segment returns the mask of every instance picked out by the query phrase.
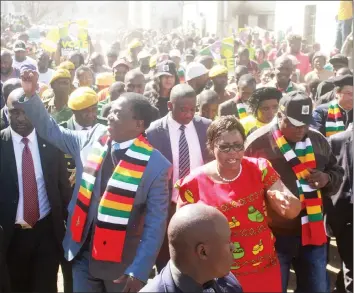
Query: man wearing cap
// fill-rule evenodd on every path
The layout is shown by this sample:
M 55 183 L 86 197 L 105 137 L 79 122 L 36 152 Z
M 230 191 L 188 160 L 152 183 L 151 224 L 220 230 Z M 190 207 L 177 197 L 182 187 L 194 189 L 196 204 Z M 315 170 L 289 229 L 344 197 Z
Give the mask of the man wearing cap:
M 99 92 L 98 93 L 98 97 L 99 101 L 102 101 L 106 99 L 108 95 L 108 91 L 109 87 L 113 84 L 114 80 L 114 77 L 112 73 L 110 72 L 104 72 L 96 75 L 96 79 L 95 84 L 97 87 Z
M 186 83 L 192 87 L 196 93 L 197 95 L 201 93 L 205 87 L 209 79 L 208 73 L 209 73 L 205 66 L 203 64 L 195 62 L 190 62 L 186 69 Z
M 281 266 L 283 292 L 287 292 L 287 286 L 291 264 L 293 265 L 297 278 L 297 291 L 302 292 L 329 292 L 326 269 L 327 261 L 327 240 L 323 220 L 323 214 L 326 210 L 326 206 L 330 203 L 330 196 L 336 193 L 342 181 L 343 170 L 338 164 L 325 137 L 308 127 L 312 122 L 312 101 L 304 92 L 294 91 L 287 94 L 280 100 L 278 113 L 275 121 L 253 132 L 247 139 L 245 155 L 252 157 L 260 157 L 268 159 L 280 176 L 282 181 L 293 194 L 300 198 L 303 209 L 299 216 L 292 220 L 281 218 L 272 210 L 268 208 L 268 215 L 271 220 L 269 224 L 276 239 L 275 246 Z
M 180 83 L 184 83 L 185 81 L 185 70 L 183 66 L 181 66 L 181 54 L 179 50 L 178 49 L 174 49 L 170 51 L 169 55 L 172 61 L 175 63 Z
M 338 76 L 333 80 L 335 87 L 335 91 L 336 99 L 325 104 L 319 106 L 314 110 L 313 115 L 314 122 L 311 126 L 321 132 L 324 136 L 328 137 L 336 133 L 344 131 L 353 120 L 353 75 L 346 75 L 344 76 Z
M 70 80 L 71 82 L 71 76 L 69 72 L 65 69 L 57 69 L 54 73 L 50 82 L 51 89 L 46 90 L 43 94 L 43 101 L 44 105 L 48 112 L 53 118 L 57 123 L 62 123 L 60 122 L 66 121 L 72 116 L 72 112 L 67 106 L 68 99 L 70 92 L 71 85 Z
M 218 93 L 219 99 L 219 104 L 220 104 L 235 97 L 235 93 L 230 92 L 226 90 L 226 87 L 228 83 L 228 70 L 225 66 L 219 65 L 214 65 L 209 72 L 209 76 L 213 83 L 213 87 L 210 89 L 213 90 Z
M 5 83 L 8 79 L 15 78 L 19 78 L 20 76 L 20 70 L 16 68 L 14 68 L 13 64 L 13 60 L 11 54 L 11 52 L 5 49 L 6 50 L 1 50 L 1 60 L 0 58 L 1 64 L 1 82 Z
M 21 66 L 25 64 L 29 64 L 34 65 L 37 69 L 37 62 L 33 59 L 27 56 L 26 55 L 26 44 L 22 41 L 19 40 L 14 43 L 13 48 L 14 53 L 13 62 L 12 66 L 17 69 L 20 70 Z
M 140 70 L 145 76 L 147 78 L 150 71 L 150 68 L 149 63 L 151 55 L 148 51 L 144 50 L 141 50 L 137 56 L 137 58 L 139 65 Z
M 76 163 L 76 181 L 75 188 L 69 208 L 67 230 L 63 243 L 66 258 L 73 263 L 74 292 L 138 292 L 147 281 L 164 237 L 168 212 L 169 199 L 168 184 L 171 172 L 169 162 L 148 142 L 145 133 L 153 118 L 153 108 L 144 96 L 134 93 L 124 93 L 118 100 L 114 101 L 108 118 L 109 128 L 97 123 L 90 131 L 71 131 L 57 125 L 49 116 L 35 92 L 37 81 L 33 72 L 26 72 L 25 96 L 15 106 L 24 110 L 40 135 L 58 147 L 64 152 L 72 154 Z
M 132 64 L 132 68 L 136 68 L 140 65 L 139 64 L 137 56 L 142 50 L 143 49 L 143 45 L 141 41 L 138 39 L 133 39 L 128 45 L 128 49 L 127 56 L 125 56 L 129 58 L 129 62 Z
M 193 63 L 194 57 L 195 59 L 195 54 L 196 54 L 194 49 L 190 48 L 187 48 L 184 53 L 183 58 L 184 56 L 184 62 L 182 63 L 184 67 L 187 67 L 192 61 Z
M 113 65 L 112 67 L 113 71 L 113 76 L 114 74 L 115 81 L 119 81 L 124 82 L 125 76 L 127 73 L 131 68 L 131 64 L 127 61 L 124 59 L 118 59 Z
M 332 65 L 334 74 L 336 77 L 338 70 L 344 67 L 348 67 L 349 65 L 349 61 L 347 57 L 341 54 L 337 54 L 330 58 L 329 63 Z

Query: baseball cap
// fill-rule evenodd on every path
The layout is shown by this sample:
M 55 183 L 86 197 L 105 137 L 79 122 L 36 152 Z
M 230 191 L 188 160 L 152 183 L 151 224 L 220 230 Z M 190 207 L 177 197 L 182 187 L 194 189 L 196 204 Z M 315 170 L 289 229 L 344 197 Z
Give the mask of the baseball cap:
M 155 77 L 158 77 L 163 75 L 174 76 L 176 75 L 176 67 L 174 62 L 170 60 L 166 60 L 161 62 L 157 65 L 157 71 L 155 75 Z
M 348 58 L 345 56 L 341 54 L 338 54 L 334 55 L 331 59 L 330 57 L 329 63 L 333 65 L 336 64 L 340 63 L 345 64 L 348 66 L 349 62 Z
M 21 65 L 20 70 L 20 75 L 21 75 L 26 71 L 36 71 L 37 73 L 37 69 L 35 65 L 28 63 L 24 63 L 26 64 Z
M 128 62 L 124 59 L 119 59 L 115 61 L 112 67 L 113 68 L 114 68 L 120 65 L 124 65 L 130 69 L 131 67 L 130 63 Z
M 18 40 L 14 43 L 13 47 L 13 51 L 16 52 L 22 51 L 26 51 L 26 46 L 25 42 L 21 41 L 22 40 Z
M 151 55 L 148 51 L 144 50 L 142 50 L 137 56 L 138 61 L 142 59 L 151 57 Z
M 192 62 L 190 63 L 189 63 L 186 69 L 185 80 L 188 81 L 203 75 L 208 73 L 208 71 L 206 67 L 202 64 L 197 62 Z
M 181 58 L 181 53 L 178 49 L 174 49 L 170 51 L 169 56 L 172 57 L 177 57 Z
M 300 91 L 292 91 L 283 96 L 279 102 L 279 108 L 281 113 L 285 115 L 292 124 L 297 127 L 312 124 L 313 120 L 312 116 L 313 106 L 311 98 L 305 93 Z

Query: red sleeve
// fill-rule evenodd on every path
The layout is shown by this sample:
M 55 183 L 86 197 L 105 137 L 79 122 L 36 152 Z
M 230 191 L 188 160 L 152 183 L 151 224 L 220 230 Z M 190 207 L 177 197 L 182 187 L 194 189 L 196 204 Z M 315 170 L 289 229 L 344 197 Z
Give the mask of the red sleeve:
M 184 178 L 177 181 L 174 187 L 178 189 L 177 207 L 178 206 L 182 206 L 186 204 L 195 203 L 199 201 L 199 196 L 198 183 L 196 178 L 190 174 L 190 175 Z
M 258 158 L 257 160 L 258 166 L 260 170 L 262 173 L 262 181 L 266 189 L 269 189 L 280 177 L 279 175 L 272 166 L 270 162 L 267 160 L 263 158 Z

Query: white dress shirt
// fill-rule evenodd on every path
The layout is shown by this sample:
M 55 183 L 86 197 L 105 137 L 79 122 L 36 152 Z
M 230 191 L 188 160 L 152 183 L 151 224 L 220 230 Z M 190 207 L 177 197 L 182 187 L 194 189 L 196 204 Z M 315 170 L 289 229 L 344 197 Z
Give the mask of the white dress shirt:
M 37 137 L 34 129 L 27 137 L 29 141 L 28 145 L 31 152 L 32 157 L 33 161 L 35 174 L 37 185 L 39 206 L 40 220 L 46 216 L 50 213 L 50 207 L 45 186 L 39 151 Z M 16 224 L 27 224 L 24 220 L 24 206 L 23 189 L 22 166 L 22 155 L 25 144 L 21 141 L 23 137 L 11 129 L 11 133 L 17 169 L 18 182 L 19 194 L 19 198 L 16 217 Z
M 185 125 L 185 135 L 188 145 L 189 154 L 190 162 L 190 171 L 204 164 L 200 145 L 198 135 L 192 120 L 189 124 Z M 172 118 L 171 114 L 170 114 L 167 121 L 170 139 L 171 147 L 173 162 L 173 186 L 179 178 L 179 141 L 181 133 L 180 127 L 181 125 Z M 178 193 L 177 189 L 173 188 L 172 197 L 172 201 L 175 202 L 177 201 Z
M 83 130 L 84 127 L 77 123 L 75 119 L 76 118 L 73 118 L 73 122 L 74 124 L 75 130 L 80 131 L 78 130 Z M 85 127 L 86 129 L 83 131 L 89 130 L 93 127 L 91 126 Z
M 54 70 L 50 68 L 48 68 L 47 72 L 43 73 L 39 73 L 39 76 L 38 81 L 43 83 L 49 85 L 49 83 L 54 73 Z

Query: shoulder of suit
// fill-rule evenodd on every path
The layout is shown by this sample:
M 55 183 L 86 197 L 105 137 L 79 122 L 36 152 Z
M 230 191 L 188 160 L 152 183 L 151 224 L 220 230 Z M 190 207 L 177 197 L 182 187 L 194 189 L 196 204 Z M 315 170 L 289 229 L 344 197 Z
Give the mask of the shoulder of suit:
M 158 149 L 154 148 L 150 158 L 150 160 L 154 160 L 154 167 L 159 166 L 161 170 L 169 168 L 172 165 Z
M 147 133 L 149 133 L 155 130 L 161 126 L 163 125 L 163 121 L 168 118 L 165 116 L 163 117 L 158 119 L 152 122 L 151 122 L 150 126 L 146 130 Z
M 6 128 L 1 130 L 0 134 L 1 136 L 1 140 L 7 140 L 11 137 L 10 126 L 9 126 Z

